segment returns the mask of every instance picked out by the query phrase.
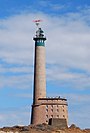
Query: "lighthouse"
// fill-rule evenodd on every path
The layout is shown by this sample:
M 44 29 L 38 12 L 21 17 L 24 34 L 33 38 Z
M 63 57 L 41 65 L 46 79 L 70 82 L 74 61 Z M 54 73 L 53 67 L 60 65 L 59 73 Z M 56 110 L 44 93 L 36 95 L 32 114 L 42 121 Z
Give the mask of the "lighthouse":
M 44 31 L 39 27 L 39 23 L 40 22 L 36 21 L 37 29 L 35 37 L 33 39 L 35 42 L 35 50 L 34 65 L 34 83 L 33 98 L 32 113 L 31 123 L 34 124 L 32 123 L 36 124 L 39 123 L 39 117 L 37 120 L 37 116 L 39 116 L 41 105 L 40 107 L 40 102 L 39 98 L 46 98 L 46 76 L 45 61 L 45 43 L 46 37 L 44 35 Z
M 55 124 L 57 123 L 62 126 L 67 126 L 68 122 L 68 112 L 67 108 L 68 104 L 67 103 L 67 99 L 65 98 L 61 98 L 60 96 L 54 97 L 46 97 L 46 70 L 45 63 L 46 65 L 45 56 L 46 58 L 45 49 L 45 44 L 46 38 L 44 34 L 44 32 L 39 26 L 39 24 L 40 20 L 36 20 L 35 22 L 37 26 L 37 28 L 36 32 L 35 37 L 33 37 L 34 42 L 35 40 L 35 47 L 34 64 L 34 77 L 33 94 L 33 100 L 31 116 L 31 124 L 40 124 L 44 123 L 49 124 Z
M 34 95 L 33 99 L 34 97 L 33 101 L 33 104 L 38 104 L 38 98 L 46 97 L 46 78 L 45 63 L 45 43 L 46 37 L 44 37 L 44 33 L 41 28 L 37 28 L 39 29 L 36 31 L 36 37 L 33 38 L 33 39 L 35 42 L 35 57 L 34 64 L 35 62 L 34 67 L 34 93 L 33 97 Z

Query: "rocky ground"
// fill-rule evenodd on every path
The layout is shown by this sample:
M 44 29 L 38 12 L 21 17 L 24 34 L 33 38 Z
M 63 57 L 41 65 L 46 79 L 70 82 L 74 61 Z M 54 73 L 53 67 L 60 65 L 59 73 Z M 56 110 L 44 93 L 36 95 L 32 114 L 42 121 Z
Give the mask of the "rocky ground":
M 69 127 L 61 129 L 58 127 L 56 127 L 44 124 L 39 124 L 41 125 L 36 125 L 22 126 L 7 127 L 0 128 L 0 133 L 90 133 L 90 129 L 84 129 L 82 130 L 78 127 L 77 127 L 73 124 L 68 128 Z

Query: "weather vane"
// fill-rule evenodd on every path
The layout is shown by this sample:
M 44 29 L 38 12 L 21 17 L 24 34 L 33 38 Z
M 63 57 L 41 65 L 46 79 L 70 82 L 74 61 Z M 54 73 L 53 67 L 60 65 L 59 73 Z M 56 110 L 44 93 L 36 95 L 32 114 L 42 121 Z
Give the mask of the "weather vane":
M 37 20 L 32 21 L 36 24 L 37 28 L 39 28 L 40 22 L 41 22 L 43 21 L 39 19 Z

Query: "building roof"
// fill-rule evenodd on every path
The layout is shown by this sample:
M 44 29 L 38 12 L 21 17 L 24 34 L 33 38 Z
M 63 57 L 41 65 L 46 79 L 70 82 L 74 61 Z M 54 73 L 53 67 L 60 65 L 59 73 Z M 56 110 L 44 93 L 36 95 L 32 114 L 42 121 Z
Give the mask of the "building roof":
M 37 100 L 62 100 L 67 101 L 67 99 L 66 98 L 56 97 L 48 97 L 44 98 L 40 98 Z

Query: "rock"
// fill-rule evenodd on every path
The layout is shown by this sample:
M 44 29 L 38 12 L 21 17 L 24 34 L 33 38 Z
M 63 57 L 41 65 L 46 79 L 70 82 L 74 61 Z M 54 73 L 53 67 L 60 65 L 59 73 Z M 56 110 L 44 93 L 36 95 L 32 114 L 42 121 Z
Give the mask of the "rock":
M 68 128 L 72 129 L 76 129 L 75 128 L 81 129 L 78 127 L 74 124 L 73 124 Z
M 81 129 L 74 124 L 72 124 L 68 129 L 68 127 L 63 129 L 59 129 L 59 127 L 57 127 L 45 124 L 37 124 L 39 125 L 34 125 L 24 126 L 20 126 L 8 127 L 0 128 L 0 133 L 90 133 L 90 129 L 81 130 Z

